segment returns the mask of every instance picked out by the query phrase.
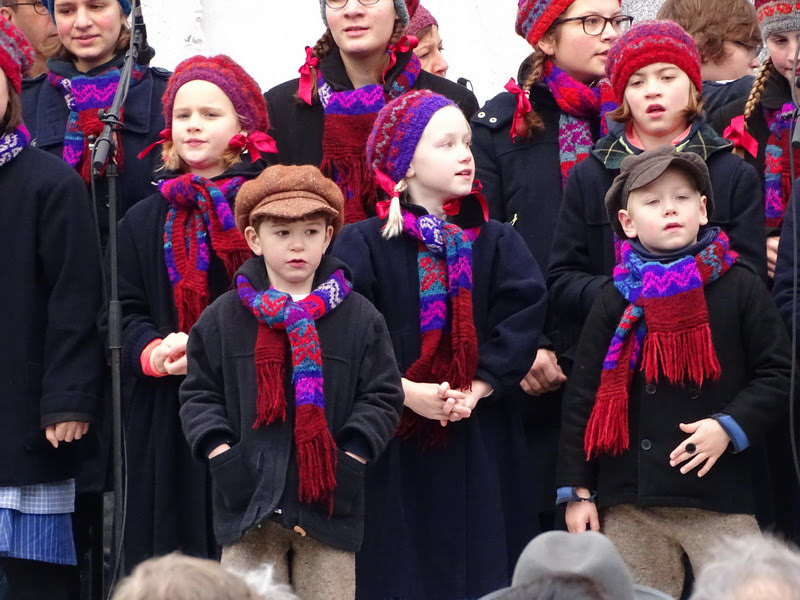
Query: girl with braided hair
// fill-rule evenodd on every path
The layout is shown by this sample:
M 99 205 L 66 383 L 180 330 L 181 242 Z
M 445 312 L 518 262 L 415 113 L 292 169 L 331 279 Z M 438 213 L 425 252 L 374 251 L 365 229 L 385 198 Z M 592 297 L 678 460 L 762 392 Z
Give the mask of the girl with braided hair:
M 418 0 L 320 0 L 322 18 L 327 29 L 314 47 L 306 49 L 306 61 L 300 69 L 300 78 L 286 82 L 270 90 L 266 95 L 274 136 L 278 144 L 278 161 L 282 164 L 311 164 L 317 166 L 340 186 L 345 196 L 345 222 L 355 222 L 375 214 L 378 185 L 366 162 L 365 149 L 367 137 L 378 112 L 386 103 L 411 89 L 430 89 L 454 100 L 468 117 L 479 108 L 474 95 L 464 87 L 424 71 L 413 51 L 417 38 L 404 36 L 404 30 L 419 4 Z
M 748 97 L 732 102 L 721 109 L 712 121 L 715 128 L 734 143 L 737 153 L 755 167 L 760 176 L 764 192 L 767 268 L 770 279 L 774 276 L 780 231 L 787 204 L 790 198 L 792 182 L 789 161 L 790 154 L 791 118 L 795 108 L 790 87 L 796 78 L 791 69 L 800 33 L 800 5 L 782 0 L 756 0 L 755 4 L 762 35 L 770 54 L 759 69 Z M 796 175 L 800 175 L 800 152 L 794 152 Z
M 179 422 L 177 393 L 186 373 L 186 336 L 204 309 L 230 287 L 234 272 L 252 255 L 244 238 L 234 223 L 232 205 L 240 186 L 263 170 L 276 145 L 265 133 L 269 123 L 260 87 L 239 65 L 225 55 L 211 57 L 194 56 L 178 64 L 163 97 L 165 128 L 161 141 L 164 166 L 156 172 L 157 191 L 136 204 L 119 222 L 120 299 L 122 306 L 123 371 L 128 470 L 128 516 L 124 550 L 129 569 L 149 557 L 178 550 L 197 557 L 216 557 L 217 549 L 211 526 L 210 494 L 205 466 L 193 459 Z

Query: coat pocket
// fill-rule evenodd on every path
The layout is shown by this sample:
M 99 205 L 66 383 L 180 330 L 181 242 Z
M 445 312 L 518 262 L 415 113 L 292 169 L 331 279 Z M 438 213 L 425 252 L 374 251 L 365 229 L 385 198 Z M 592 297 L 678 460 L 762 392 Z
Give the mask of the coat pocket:
M 213 484 L 221 495 L 226 507 L 231 510 L 240 508 L 248 503 L 255 489 L 253 477 L 242 455 L 242 444 L 240 443 L 225 452 L 216 456 L 209 461 L 209 466 Z
M 363 493 L 364 477 L 366 466 L 348 455 L 344 451 L 338 450 L 336 477 L 337 484 L 334 493 L 334 498 L 332 516 L 336 517 L 349 516 L 352 512 L 354 503 L 358 495 Z

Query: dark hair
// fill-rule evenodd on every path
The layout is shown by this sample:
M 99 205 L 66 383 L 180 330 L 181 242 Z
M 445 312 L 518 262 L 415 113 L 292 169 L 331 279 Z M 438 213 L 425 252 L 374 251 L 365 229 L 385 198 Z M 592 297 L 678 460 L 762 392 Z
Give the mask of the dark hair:
M 10 133 L 20 125 L 23 121 L 22 105 L 20 97 L 12 86 L 10 80 L 6 77 L 8 92 L 8 102 L 6 110 L 1 122 L 2 130 L 2 134 Z
M 617 600 L 609 597 L 598 584 L 588 577 L 574 574 L 558 574 L 539 577 L 532 582 L 516 587 L 512 587 L 496 597 L 496 600 Z

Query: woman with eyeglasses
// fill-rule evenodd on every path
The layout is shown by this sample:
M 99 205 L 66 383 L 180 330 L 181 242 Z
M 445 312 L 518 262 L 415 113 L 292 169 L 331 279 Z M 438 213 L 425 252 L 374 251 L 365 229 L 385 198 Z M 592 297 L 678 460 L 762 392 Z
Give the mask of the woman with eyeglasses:
M 311 164 L 317 166 L 340 186 L 345 196 L 345 222 L 356 222 L 375 214 L 379 186 L 366 161 L 366 141 L 378 111 L 389 101 L 412 89 L 429 89 L 455 101 L 468 118 L 478 109 L 477 101 L 472 93 L 464 87 L 424 71 L 413 50 L 417 38 L 406 38 L 403 32 L 419 4 L 419 0 L 320 0 L 322 19 L 327 29 L 313 48 L 306 48 L 306 60 L 300 70 L 301 77 L 277 86 L 266 93 L 273 135 L 278 145 L 277 161 L 283 164 Z
M 472 119 L 474 136 L 473 145 L 477 174 L 489 203 L 491 218 L 512 223 L 525 241 L 543 272 L 547 269 L 564 183 L 571 169 L 587 157 L 594 142 L 605 130 L 604 115 L 615 107 L 608 84 L 603 79 L 607 52 L 616 38 L 629 27 L 632 19 L 621 12 L 619 0 L 520 0 L 515 31 L 529 42 L 533 50 L 521 67 L 516 81 L 510 80 L 505 91 L 489 101 Z M 534 534 L 536 526 L 552 527 L 555 446 L 559 421 L 559 390 L 566 379 L 555 352 L 558 335 L 554 324 L 550 318 L 535 360 L 525 378 L 520 382 L 519 401 L 529 403 L 529 417 L 526 426 L 530 449 L 519 469 L 529 469 L 528 486 L 509 500 L 509 511 L 518 515 L 519 528 L 507 533 L 511 552 L 519 552 Z
M 1 0 L 0 5 L 0 14 L 17 26 L 34 49 L 34 61 L 32 65 L 24 75 L 28 79 L 36 78 L 47 71 L 45 46 L 57 36 L 56 29 L 45 4 L 42 0 L 30 0 L 22 2 L 17 2 L 13 0 Z
M 110 108 L 118 85 L 125 54 L 128 48 L 131 34 L 127 19 L 131 9 L 130 0 L 46 0 L 45 4 L 58 36 L 49 39 L 44 48 L 48 55 L 47 76 L 28 83 L 22 94 L 24 118 L 36 146 L 61 157 L 80 174 L 87 186 L 91 186 L 91 141 L 100 135 L 103 126 L 98 117 L 99 111 Z M 152 193 L 151 181 L 156 157 L 154 152 L 143 159 L 137 159 L 138 153 L 158 139 L 164 123 L 161 113 L 161 100 L 169 73 L 162 69 L 140 64 L 135 66 L 128 96 L 123 112 L 124 130 L 117 135 L 119 172 L 118 187 L 118 217 L 122 217 L 131 205 Z M 102 244 L 105 249 L 108 232 L 108 188 L 104 173 L 96 178 L 96 203 Z M 38 4 L 33 9 L 40 11 Z

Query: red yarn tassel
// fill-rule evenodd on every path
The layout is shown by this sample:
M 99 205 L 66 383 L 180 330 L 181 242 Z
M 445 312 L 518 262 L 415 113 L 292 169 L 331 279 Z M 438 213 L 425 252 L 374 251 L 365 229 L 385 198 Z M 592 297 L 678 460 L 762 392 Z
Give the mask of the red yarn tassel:
M 297 407 L 294 430 L 297 453 L 299 477 L 299 498 L 302 503 L 316 502 L 327 503 L 332 509 L 333 493 L 336 486 L 337 448 L 330 431 L 322 408 L 312 404 L 305 404 Z
M 176 308 L 179 326 L 179 330 L 183 332 L 188 333 L 200 316 L 205 308 L 210 304 L 210 299 L 208 291 L 205 286 L 190 286 L 185 278 L 179 282 L 173 289 Z
M 451 305 L 452 309 L 451 354 L 446 380 L 450 382 L 451 387 L 470 389 L 477 369 L 478 361 L 477 335 L 475 329 L 471 295 L 463 291 L 452 299 Z
M 285 332 L 274 330 L 263 323 L 259 323 L 255 352 L 255 365 L 257 380 L 256 418 L 252 426 L 253 430 L 262 425 L 268 425 L 278 420 L 284 421 L 286 416 L 286 405 L 284 393 L 285 369 L 287 354 L 288 339 Z
M 656 381 L 659 373 L 663 374 L 669 382 L 676 384 L 689 380 L 701 386 L 705 379 L 718 380 L 721 374 L 721 369 L 714 349 L 709 325 L 707 323 L 690 330 L 676 333 L 660 332 L 656 334 L 648 333 L 644 341 L 642 365 L 647 381 Z

